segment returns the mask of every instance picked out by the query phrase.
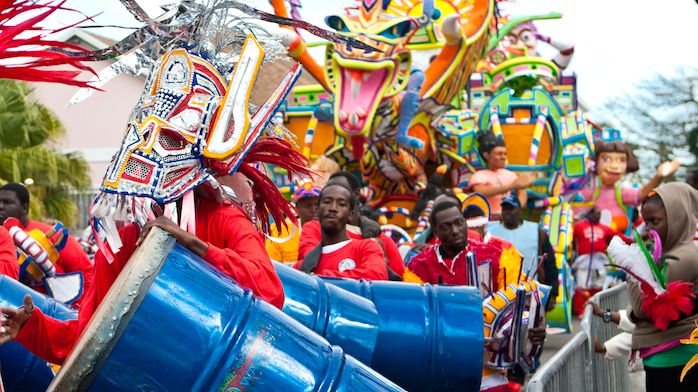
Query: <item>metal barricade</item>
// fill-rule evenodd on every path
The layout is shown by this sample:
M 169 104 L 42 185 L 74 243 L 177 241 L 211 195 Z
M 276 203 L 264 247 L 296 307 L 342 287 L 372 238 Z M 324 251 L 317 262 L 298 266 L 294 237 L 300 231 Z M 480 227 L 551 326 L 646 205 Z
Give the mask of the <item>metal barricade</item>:
M 601 344 L 621 332 L 615 323 L 604 323 L 600 317 L 593 315 L 591 306 L 587 306 L 582 321 L 582 330 L 588 334 L 591 356 L 592 371 L 594 390 L 601 392 L 622 392 L 631 391 L 627 360 L 622 359 L 612 360 L 606 360 L 603 355 L 594 353 L 594 338 L 596 337 Z M 603 309 L 614 311 L 625 309 L 628 303 L 628 297 L 625 283 L 595 294 L 591 300 L 596 302 Z
M 566 392 L 607 391 L 620 392 L 631 391 L 627 361 L 621 360 L 610 361 L 605 359 L 603 355 L 594 352 L 594 336 L 602 343 L 621 332 L 614 323 L 604 323 L 602 319 L 593 315 L 591 306 L 587 306 L 581 324 L 582 331 L 578 333 L 553 356 L 549 361 L 539 368 L 527 384 L 526 391 L 531 392 Z M 628 302 L 626 287 L 625 283 L 598 293 L 590 299 L 599 304 L 601 308 L 616 311 L 625 308 Z
M 531 392 L 548 392 L 553 391 L 558 392 L 585 392 L 593 390 L 588 373 L 591 369 L 589 360 L 590 356 L 590 347 L 588 343 L 588 335 L 583 332 L 579 332 L 564 346 L 544 365 L 533 375 L 526 387 L 526 391 Z

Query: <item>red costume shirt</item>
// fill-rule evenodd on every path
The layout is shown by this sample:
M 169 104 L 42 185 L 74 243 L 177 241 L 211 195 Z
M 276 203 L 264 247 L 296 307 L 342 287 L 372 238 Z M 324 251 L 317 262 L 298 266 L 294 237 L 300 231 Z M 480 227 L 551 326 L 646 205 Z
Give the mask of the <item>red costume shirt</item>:
M 318 220 L 313 220 L 303 225 L 299 245 L 299 261 L 302 261 L 307 253 L 321 243 L 321 227 Z M 381 241 L 388 261 L 388 266 L 398 275 L 403 276 L 405 267 L 404 262 L 397 246 L 394 241 L 384 234 L 382 234 L 378 237 Z M 347 230 L 347 234 L 349 238 L 359 240 L 363 239 L 360 234 Z
M 383 252 L 377 242 L 371 239 L 358 240 L 354 239 L 350 239 L 339 243 L 323 247 L 321 256 L 317 266 L 313 272 L 317 275 L 323 276 L 372 280 L 388 280 L 388 275 Z M 293 268 L 300 268 L 302 261 L 298 261 Z
M 573 229 L 573 236 L 574 240 L 577 245 L 577 252 L 578 256 L 590 254 L 592 251 L 592 247 L 594 253 L 605 253 L 608 244 L 614 236 L 618 235 L 625 241 L 629 243 L 633 241 L 625 236 L 600 223 L 592 224 L 587 220 L 583 220 L 574 224 Z
M 0 274 L 5 275 L 17 281 L 19 274 L 19 266 L 16 255 L 16 248 L 14 242 L 8 232 L 4 227 L 0 226 Z
M 284 297 L 281 283 L 266 253 L 262 239 L 247 217 L 239 208 L 220 204 L 200 198 L 196 211 L 196 234 L 199 239 L 208 243 L 208 249 L 203 259 L 239 283 L 242 287 L 251 289 L 254 294 L 279 308 L 283 306 Z M 128 225 L 119 231 L 124 246 L 114 256 L 114 261 L 110 264 L 100 251 L 95 254 L 95 265 L 94 284 L 86 294 L 79 311 L 78 319 L 65 322 L 54 319 L 43 314 L 37 307 L 15 339 L 37 356 L 52 363 L 61 364 L 67 357 L 92 315 L 135 250 L 140 229 L 135 225 Z
M 474 241 L 470 241 L 468 247 L 452 259 L 443 258 L 439 250 L 440 245 L 430 246 L 421 253 L 413 257 L 408 265 L 405 274 L 405 281 L 425 284 L 423 283 L 452 285 L 468 285 L 466 254 L 469 250 L 474 252 L 477 265 L 489 262 L 494 262 L 496 266 L 501 256 L 501 249 L 495 246 Z
M 64 247 L 59 253 L 60 256 L 55 265 L 57 273 L 82 272 L 83 278 L 83 295 L 75 303 L 80 304 L 84 300 L 85 294 L 89 289 L 93 281 L 93 265 L 89 258 L 79 243 L 71 236 L 69 236 Z M 30 220 L 23 230 L 28 232 L 35 229 L 45 233 L 53 229 L 54 226 L 41 222 Z M 45 294 L 46 291 L 42 285 L 33 287 L 35 290 Z

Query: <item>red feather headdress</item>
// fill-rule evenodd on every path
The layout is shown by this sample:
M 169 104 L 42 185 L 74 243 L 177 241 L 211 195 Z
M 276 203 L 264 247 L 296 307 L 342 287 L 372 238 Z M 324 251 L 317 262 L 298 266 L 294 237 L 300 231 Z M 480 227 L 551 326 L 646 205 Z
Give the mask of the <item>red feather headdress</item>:
M 75 44 L 47 39 L 48 36 L 72 27 L 83 21 L 56 29 L 48 29 L 37 25 L 59 10 L 76 11 L 63 7 L 64 1 L 56 3 L 52 2 L 43 4 L 27 0 L 0 0 L 0 78 L 12 79 L 33 82 L 51 82 L 86 87 L 90 87 L 86 82 L 74 80 L 83 70 L 95 74 L 92 69 L 80 62 L 92 59 L 86 53 L 85 49 Z M 54 67 L 61 65 L 66 65 L 73 69 L 65 70 L 53 69 L 45 67 Z M 82 56 L 71 54 L 72 51 L 81 52 Z M 26 18 L 27 14 L 33 16 Z

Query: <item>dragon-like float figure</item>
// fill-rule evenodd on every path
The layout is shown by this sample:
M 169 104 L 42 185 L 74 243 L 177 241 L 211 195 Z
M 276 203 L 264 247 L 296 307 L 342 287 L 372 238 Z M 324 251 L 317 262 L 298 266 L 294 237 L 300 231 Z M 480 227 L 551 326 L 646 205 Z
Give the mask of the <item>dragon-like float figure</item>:
M 460 104 L 461 94 L 487 46 L 494 26 L 494 0 L 472 0 L 454 5 L 446 16 L 432 2 L 392 2 L 363 0 L 354 8 L 347 8 L 345 15 L 332 15 L 326 18 L 326 23 L 340 34 L 368 43 L 380 50 L 370 53 L 349 48 L 345 45 L 327 44 L 324 65 L 319 65 L 308 53 L 307 46 L 299 35 L 291 33 L 287 39 L 290 54 L 310 72 L 326 90 L 307 88 L 296 91 L 295 99 L 309 103 L 319 103 L 317 111 L 303 113 L 312 117 L 297 130 L 294 123 L 289 124 L 299 112 L 298 108 L 289 108 L 285 115 L 287 126 L 307 142 L 313 142 L 313 136 L 324 137 L 325 154 L 333 156 L 344 167 L 359 168 L 367 186 L 370 205 L 377 208 L 401 202 L 405 208 L 414 203 L 418 193 L 426 187 L 428 174 L 440 163 L 466 163 L 460 157 L 464 133 L 460 127 L 452 128 L 438 126 Z M 423 70 L 414 66 L 412 52 L 421 47 L 440 48 Z M 283 1 L 271 0 L 277 15 L 287 16 L 288 12 Z M 319 136 L 321 127 L 325 134 L 332 133 L 335 137 Z M 326 120 L 324 128 L 317 123 Z

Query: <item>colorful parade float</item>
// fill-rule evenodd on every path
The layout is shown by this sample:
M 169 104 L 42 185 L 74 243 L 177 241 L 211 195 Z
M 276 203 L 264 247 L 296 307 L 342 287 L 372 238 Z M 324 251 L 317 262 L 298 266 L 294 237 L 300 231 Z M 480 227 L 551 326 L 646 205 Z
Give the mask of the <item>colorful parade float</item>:
M 367 42 L 378 43 L 382 53 L 347 50 L 343 44 L 327 44 L 324 63 L 319 64 L 308 54 L 308 46 L 298 34 L 290 33 L 286 40 L 290 55 L 303 64 L 320 83 L 315 86 L 302 86 L 293 90 L 277 116 L 301 143 L 299 147 L 311 160 L 324 154 L 336 160 L 343 169 L 355 172 L 364 180 L 367 201 L 383 219 L 384 227 L 402 243 L 408 243 L 423 230 L 429 210 L 419 206 L 419 198 L 437 168 L 445 164 L 448 170 L 439 186 L 468 189 L 468 176 L 486 165 L 478 152 L 478 135 L 490 132 L 503 139 L 507 147 L 508 169 L 517 172 L 533 172 L 535 183 L 527 190 L 529 219 L 541 222 L 555 250 L 561 282 L 555 309 L 548 314 L 549 325 L 570 331 L 573 284 L 568 262 L 572 254 L 572 191 L 564 186 L 586 177 L 594 146 L 594 131 L 578 104 L 575 74 L 564 71 L 571 59 L 574 47 L 540 35 L 533 24 L 533 20 L 561 18 L 557 13 L 511 18 L 498 16 L 495 1 L 473 0 L 428 2 L 414 1 L 373 2 L 364 1 L 346 9 L 346 14 L 327 16 L 326 23 L 340 34 Z M 535 49 L 540 41 L 558 50 L 558 55 L 550 60 L 540 57 Z M 272 2 L 278 15 L 289 15 L 282 1 Z M 420 70 L 415 58 L 427 56 L 428 60 Z M 415 204 L 423 212 L 415 218 Z

